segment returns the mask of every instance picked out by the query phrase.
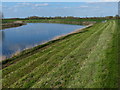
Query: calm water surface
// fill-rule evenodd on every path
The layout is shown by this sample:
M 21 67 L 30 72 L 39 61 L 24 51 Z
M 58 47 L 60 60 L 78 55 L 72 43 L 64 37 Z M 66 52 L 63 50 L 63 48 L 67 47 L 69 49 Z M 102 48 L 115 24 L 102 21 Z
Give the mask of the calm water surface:
M 52 39 L 57 36 L 66 34 L 71 32 L 77 29 L 82 28 L 85 26 L 75 25 L 61 24 L 45 23 L 27 23 L 29 24 L 19 27 L 6 29 L 2 31 L 0 31 L 0 34 L 2 34 L 2 39 L 1 37 L 2 45 L 2 52 L 3 56 L 5 56 L 9 57 L 16 52 L 18 52 L 24 49 L 33 47 L 34 46 L 40 44 L 44 42 Z

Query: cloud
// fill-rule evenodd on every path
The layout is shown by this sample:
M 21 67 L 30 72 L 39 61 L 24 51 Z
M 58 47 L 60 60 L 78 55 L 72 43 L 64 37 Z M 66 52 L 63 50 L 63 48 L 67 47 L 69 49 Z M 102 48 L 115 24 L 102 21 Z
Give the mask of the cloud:
M 19 5 L 24 6 L 28 6 L 32 4 L 33 3 L 29 3 L 23 2 L 24 3 L 19 3 L 16 5 L 21 6 Z
M 42 3 L 44 4 L 35 4 L 34 6 L 38 7 L 41 6 L 48 6 L 50 4 L 46 3 Z
M 13 7 L 26 7 L 30 6 L 33 7 L 37 7 L 48 6 L 48 3 L 44 3 L 38 4 L 31 3 L 23 2 L 24 3 L 19 3 Z
M 79 6 L 77 7 L 62 7 L 66 9 L 73 8 L 88 8 L 90 6 Z
M 80 8 L 88 8 L 90 6 L 80 6 Z
M 120 0 L 101 0 L 101 1 L 110 2 L 114 2 L 115 1 L 115 2 Z
M 88 4 L 95 4 L 100 2 L 85 2 Z
M 2 5 L 2 7 L 4 10 L 8 10 L 11 11 L 12 9 L 13 12 L 17 12 L 17 10 L 21 10 L 21 9 L 30 7 L 31 9 L 36 10 L 40 10 L 41 8 L 49 5 L 48 3 L 34 3 L 28 2 L 30 3 L 26 2 L 22 2 L 18 3 L 12 6 L 7 6 L 3 5 L 5 6 Z M 0 7 L 1 9 L 1 5 Z
M 65 8 L 72 8 L 70 7 L 62 7 Z
M 28 3 L 24 2 L 22 3 L 17 3 L 16 5 L 12 6 L 13 8 L 26 7 L 27 5 L 27 7 L 32 5 L 32 3 Z

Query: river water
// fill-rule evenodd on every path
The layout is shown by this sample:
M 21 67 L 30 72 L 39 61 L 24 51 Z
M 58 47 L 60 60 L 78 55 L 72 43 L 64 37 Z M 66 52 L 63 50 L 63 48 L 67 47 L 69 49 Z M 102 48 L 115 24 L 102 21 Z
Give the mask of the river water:
M 84 27 L 86 26 L 79 25 L 75 25 L 61 24 L 45 23 L 27 23 L 29 24 L 18 27 L 6 29 L 0 31 L 0 35 L 2 35 L 2 37 L 0 37 L 0 42 L 2 42 L 2 56 L 9 57 L 13 54 L 17 52 L 19 52 L 27 48 L 30 48 L 35 46 L 52 39 L 55 37 L 66 34 L 72 32 L 77 29 L 79 29 Z

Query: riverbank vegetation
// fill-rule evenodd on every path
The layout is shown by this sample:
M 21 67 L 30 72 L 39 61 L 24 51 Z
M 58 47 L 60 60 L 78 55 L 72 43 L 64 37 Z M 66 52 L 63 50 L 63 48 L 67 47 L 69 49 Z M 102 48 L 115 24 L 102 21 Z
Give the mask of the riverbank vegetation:
M 3 66 L 2 73 L 3 71 L 3 80 L 2 78 L 3 84 L 3 88 L 56 88 L 107 88 L 118 88 L 120 80 L 119 79 L 119 65 L 120 39 L 119 34 L 120 36 L 120 22 L 116 20 L 108 20 L 105 22 L 100 22 L 96 23 L 92 26 L 84 29 L 82 31 L 71 34 L 49 42 L 45 44 L 41 45 L 38 46 L 28 50 L 26 50 L 20 53 L 21 54 L 10 59 L 8 59 L 2 62 Z M 74 21 L 73 19 L 70 20 Z

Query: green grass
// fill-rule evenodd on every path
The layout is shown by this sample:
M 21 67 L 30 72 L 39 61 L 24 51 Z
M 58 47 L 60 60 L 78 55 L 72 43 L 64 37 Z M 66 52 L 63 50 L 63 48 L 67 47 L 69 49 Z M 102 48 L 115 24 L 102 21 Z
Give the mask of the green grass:
M 85 29 L 81 32 L 69 35 L 65 37 L 50 43 L 50 42 L 46 45 L 42 47 L 39 46 L 25 52 L 30 52 L 28 53 L 22 53 L 19 57 L 19 55 L 8 60 L 8 61 L 2 64 L 7 66 L 2 70 L 3 74 L 3 84 L 2 84 L 4 88 L 57 88 L 117 88 L 120 80 L 119 79 L 119 61 L 120 41 L 120 37 L 117 36 L 120 34 L 119 27 L 119 22 L 118 22 L 114 20 L 110 20 L 109 22 L 103 23 L 100 22 L 96 24 L 91 27 Z

